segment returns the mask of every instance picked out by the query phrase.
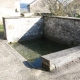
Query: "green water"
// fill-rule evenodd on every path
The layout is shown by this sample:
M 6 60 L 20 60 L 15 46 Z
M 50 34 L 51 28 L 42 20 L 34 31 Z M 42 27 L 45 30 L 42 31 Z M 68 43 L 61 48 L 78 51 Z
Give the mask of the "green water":
M 17 51 L 25 58 L 30 62 L 31 62 L 43 55 L 49 54 L 55 52 L 68 48 L 68 46 L 62 45 L 56 42 L 54 42 L 46 38 L 41 38 L 39 39 L 31 40 L 23 42 L 15 43 L 10 45 L 15 49 L 17 50 L 15 51 Z

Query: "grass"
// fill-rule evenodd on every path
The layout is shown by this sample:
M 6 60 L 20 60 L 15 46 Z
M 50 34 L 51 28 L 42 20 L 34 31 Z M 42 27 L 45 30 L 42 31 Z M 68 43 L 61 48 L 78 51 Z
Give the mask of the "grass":
M 0 25 L 0 32 L 3 32 L 4 30 L 3 25 Z
M 0 25 L 0 36 L 1 38 L 4 34 L 4 30 L 3 25 Z

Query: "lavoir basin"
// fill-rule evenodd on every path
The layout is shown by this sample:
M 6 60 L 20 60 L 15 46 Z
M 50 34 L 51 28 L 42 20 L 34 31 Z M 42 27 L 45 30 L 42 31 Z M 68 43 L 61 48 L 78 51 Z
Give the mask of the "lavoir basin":
M 42 59 L 41 61 L 41 56 L 45 55 L 59 51 L 69 48 L 69 46 L 63 45 L 54 41 L 52 41 L 46 38 L 41 38 L 37 39 L 29 40 L 25 41 L 16 43 L 10 44 L 14 49 L 26 59 L 27 59 L 28 62 L 32 64 L 35 68 L 41 68 L 41 63 Z

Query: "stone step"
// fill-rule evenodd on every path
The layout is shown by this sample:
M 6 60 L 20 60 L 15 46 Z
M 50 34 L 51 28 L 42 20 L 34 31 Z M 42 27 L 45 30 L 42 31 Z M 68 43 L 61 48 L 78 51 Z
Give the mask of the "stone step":
M 60 51 L 46 55 L 45 55 L 41 57 L 42 59 L 42 67 L 47 70 L 50 71 L 55 70 L 55 69 L 60 67 L 74 60 L 74 59 L 78 59 L 76 58 L 80 57 L 80 46 L 75 47 L 64 50 Z

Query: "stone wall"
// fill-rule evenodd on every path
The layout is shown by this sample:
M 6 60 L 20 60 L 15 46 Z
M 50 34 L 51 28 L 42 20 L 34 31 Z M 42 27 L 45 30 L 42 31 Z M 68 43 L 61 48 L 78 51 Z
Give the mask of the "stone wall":
M 54 8 L 55 0 L 35 0 L 34 2 L 30 4 L 30 12 L 37 13 L 51 13 L 51 12 L 50 8 L 54 10 Z
M 9 43 L 10 42 L 15 42 L 25 40 L 37 38 L 39 38 L 43 36 L 53 40 L 54 41 L 56 41 L 62 44 L 69 45 L 69 46 L 73 46 L 80 45 L 80 19 L 78 18 L 72 18 L 68 17 L 70 18 L 64 17 L 46 17 L 46 15 L 43 19 L 43 17 L 28 17 L 30 18 L 17 17 L 3 18 L 4 28 L 5 32 L 4 30 L 4 37 L 6 37 Z
M 28 18 L 18 17 L 11 17 L 9 18 L 3 18 L 4 28 L 5 31 L 4 35 L 7 39 L 8 42 L 16 42 L 30 39 L 38 38 L 42 36 L 43 36 L 43 18 L 41 17 L 32 17 Z
M 44 26 L 45 24 L 44 29 L 44 36 L 48 38 L 63 44 L 66 44 L 70 46 L 80 45 L 80 19 L 78 18 L 73 18 L 59 17 L 44 17 Z
M 20 16 L 20 4 L 19 0 L 0 0 L 0 24 L 2 24 L 2 17 L 15 16 Z

